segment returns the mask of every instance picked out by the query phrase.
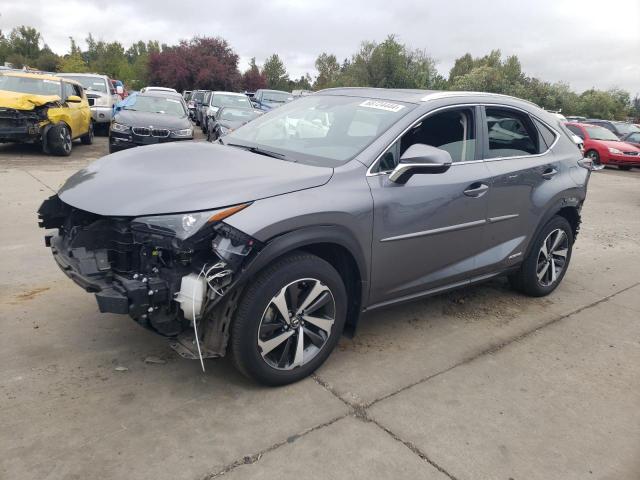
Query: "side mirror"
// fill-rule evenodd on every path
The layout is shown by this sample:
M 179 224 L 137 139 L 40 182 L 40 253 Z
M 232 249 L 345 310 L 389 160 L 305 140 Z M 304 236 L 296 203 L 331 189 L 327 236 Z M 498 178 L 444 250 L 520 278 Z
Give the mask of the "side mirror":
M 402 184 L 406 183 L 413 174 L 427 174 L 442 173 L 448 170 L 452 163 L 451 155 L 446 151 L 429 145 L 421 144 L 413 144 L 403 153 L 398 164 L 389 176 L 389 180 L 395 183 Z
M 81 97 L 80 97 L 76 95 L 71 95 L 66 98 L 66 102 L 73 103 L 81 103 L 82 100 Z

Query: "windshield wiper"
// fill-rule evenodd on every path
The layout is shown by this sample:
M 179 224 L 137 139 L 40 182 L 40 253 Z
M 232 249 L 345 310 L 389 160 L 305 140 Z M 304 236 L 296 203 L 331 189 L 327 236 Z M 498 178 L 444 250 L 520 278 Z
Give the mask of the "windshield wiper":
M 267 150 L 254 146 L 249 146 L 231 143 L 226 143 L 225 145 L 236 147 L 244 149 L 253 153 L 259 154 L 267 156 L 274 158 L 282 159 L 295 162 L 295 160 L 287 159 L 285 155 L 280 153 Z

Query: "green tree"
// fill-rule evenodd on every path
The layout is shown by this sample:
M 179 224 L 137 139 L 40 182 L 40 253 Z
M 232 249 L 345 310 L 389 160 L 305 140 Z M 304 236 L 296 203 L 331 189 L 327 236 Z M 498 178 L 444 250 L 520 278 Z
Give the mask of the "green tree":
M 284 90 L 288 89 L 289 83 L 289 78 L 284 64 L 278 55 L 274 53 L 265 62 L 263 68 L 263 72 L 266 78 L 268 88 L 279 90 Z
M 38 57 L 40 52 L 40 47 L 41 35 L 35 28 L 22 25 L 22 26 L 14 28 L 9 35 L 9 43 L 13 54 L 21 56 L 28 62 L 34 63 Z
M 315 66 L 318 72 L 318 75 L 314 84 L 314 89 L 318 90 L 326 88 L 330 88 L 336 86 L 338 83 L 341 71 L 341 67 L 337 60 L 336 56 L 332 54 L 328 54 L 323 52 L 317 58 L 315 62 Z

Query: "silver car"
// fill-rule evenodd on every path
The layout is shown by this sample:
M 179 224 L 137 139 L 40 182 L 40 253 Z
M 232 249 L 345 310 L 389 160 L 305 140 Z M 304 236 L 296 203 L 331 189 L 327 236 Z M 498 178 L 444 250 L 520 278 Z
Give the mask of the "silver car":
M 527 101 L 493 94 L 352 88 L 327 90 L 299 98 L 235 130 L 216 143 L 171 144 L 131 150 L 100 159 L 72 176 L 39 210 L 42 228 L 57 229 L 45 238 L 63 272 L 96 297 L 100 311 L 130 315 L 138 323 L 170 338 L 171 346 L 184 357 L 201 360 L 230 354 L 239 370 L 255 380 L 274 386 L 305 378 L 325 361 L 345 329 L 353 332 L 364 313 L 505 275 L 516 289 L 532 296 L 546 296 L 558 286 L 568 269 L 591 168 L 563 125 L 552 115 Z
M 78 82 L 82 85 L 85 90 L 92 114 L 92 120 L 98 126 L 103 126 L 108 127 L 112 119 L 114 107 L 120 99 L 108 76 L 104 75 L 88 73 L 60 73 L 56 75 L 66 78 L 69 78 Z

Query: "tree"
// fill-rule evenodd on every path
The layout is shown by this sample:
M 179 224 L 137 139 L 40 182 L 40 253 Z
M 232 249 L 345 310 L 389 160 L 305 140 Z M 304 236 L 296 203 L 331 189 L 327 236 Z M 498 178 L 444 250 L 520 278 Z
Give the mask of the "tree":
M 152 51 L 149 55 L 149 83 L 172 87 L 181 90 L 196 88 L 200 89 L 223 90 L 238 90 L 241 86 L 241 76 L 238 70 L 238 56 L 224 39 L 208 37 L 196 37 L 188 41 L 181 41 L 179 45 L 170 47 L 166 46 L 161 47 L 159 51 Z
M 267 87 L 267 81 L 265 76 L 263 72 L 261 72 L 256 62 L 255 56 L 250 59 L 250 65 L 248 70 L 243 73 L 242 78 L 242 88 L 246 91 L 253 92 L 259 89 L 263 89 Z
M 263 68 L 263 72 L 265 76 L 268 88 L 279 90 L 286 90 L 289 85 L 289 78 L 285 68 L 284 64 L 277 54 L 273 53 L 265 62 Z
M 60 57 L 57 55 L 45 44 L 38 56 L 35 62 L 35 66 L 39 69 L 45 71 L 53 72 L 57 71 L 60 60 Z
M 318 71 L 318 75 L 314 84 L 314 89 L 318 90 L 326 88 L 330 88 L 336 86 L 338 83 L 341 71 L 340 65 L 337 61 L 336 55 L 330 54 L 322 52 L 317 58 L 315 62 L 315 66 Z
M 35 62 L 39 55 L 40 51 L 41 34 L 34 28 L 23 25 L 12 30 L 9 36 L 9 42 L 13 53 L 21 56 L 31 62 Z

